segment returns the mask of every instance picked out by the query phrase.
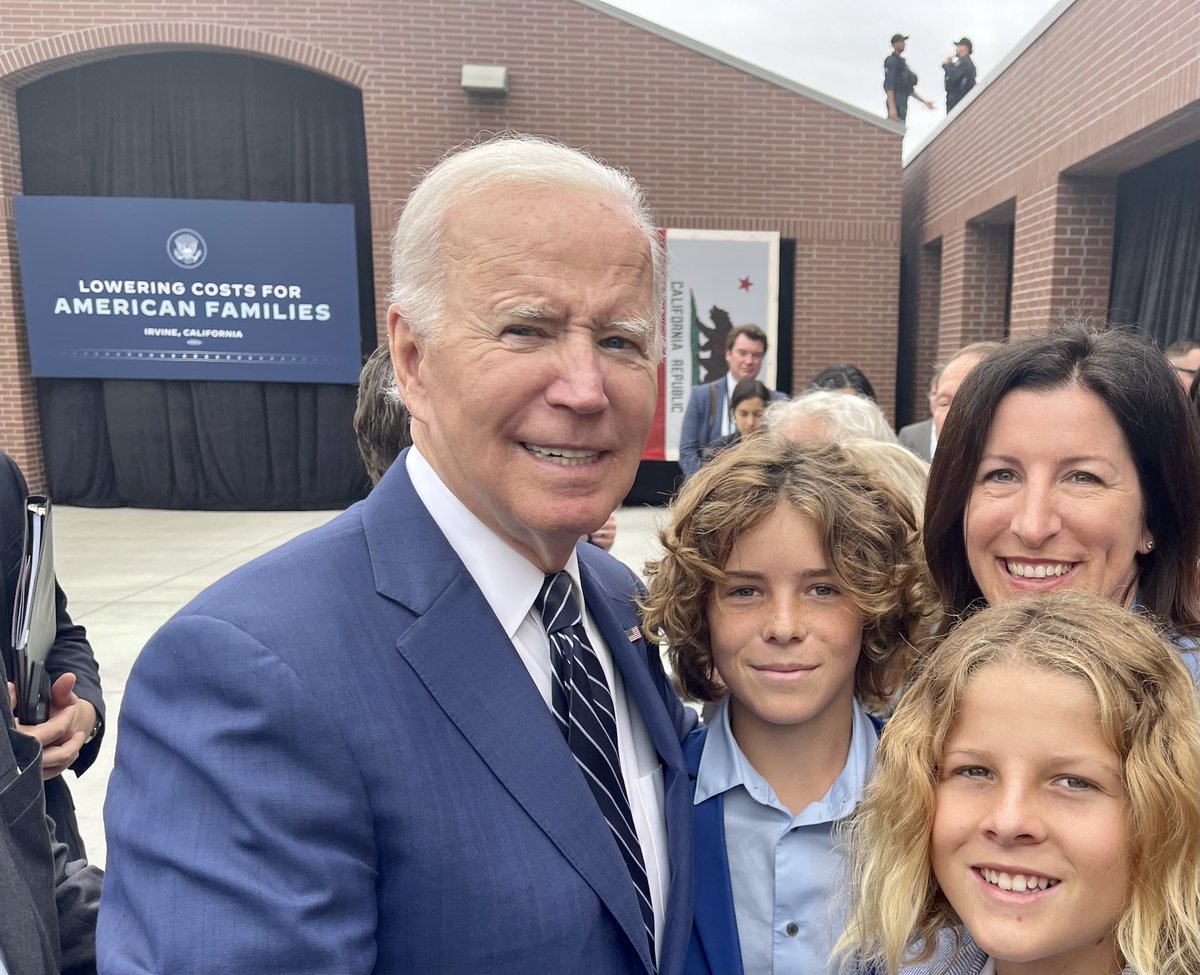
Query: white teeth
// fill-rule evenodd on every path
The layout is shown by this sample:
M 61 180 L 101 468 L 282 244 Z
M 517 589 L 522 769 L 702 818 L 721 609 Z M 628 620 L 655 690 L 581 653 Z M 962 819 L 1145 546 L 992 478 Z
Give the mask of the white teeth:
M 598 456 L 598 452 L 563 448 L 547 448 L 528 443 L 522 445 L 531 453 L 541 458 L 563 466 L 581 466 L 595 461 Z
M 1056 563 L 1049 565 L 1042 563 L 1035 565 L 1014 561 L 1006 560 L 1005 564 L 1009 574 L 1019 578 L 1031 578 L 1042 579 L 1048 577 L 1060 577 L 1068 573 L 1073 565 L 1069 563 Z
M 1057 882 L 1037 875 L 1009 874 L 992 870 L 987 868 L 980 868 L 980 873 L 988 883 L 999 887 L 1004 890 L 1015 892 L 1031 892 L 1037 890 L 1044 890 L 1056 885 Z

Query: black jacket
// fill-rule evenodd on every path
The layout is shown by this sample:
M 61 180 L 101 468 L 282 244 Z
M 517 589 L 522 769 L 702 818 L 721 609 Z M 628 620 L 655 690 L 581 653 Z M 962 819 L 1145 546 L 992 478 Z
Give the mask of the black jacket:
M 959 101 L 976 85 L 976 69 L 969 55 L 942 65 L 945 74 L 946 108 L 949 113 Z

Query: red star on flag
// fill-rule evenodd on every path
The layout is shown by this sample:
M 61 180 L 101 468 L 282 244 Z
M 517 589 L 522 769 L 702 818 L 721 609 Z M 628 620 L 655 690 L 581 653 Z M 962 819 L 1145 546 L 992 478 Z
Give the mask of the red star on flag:
M 748 292 L 752 288 L 752 283 L 749 277 L 742 278 L 739 278 L 739 290 L 744 290 Z

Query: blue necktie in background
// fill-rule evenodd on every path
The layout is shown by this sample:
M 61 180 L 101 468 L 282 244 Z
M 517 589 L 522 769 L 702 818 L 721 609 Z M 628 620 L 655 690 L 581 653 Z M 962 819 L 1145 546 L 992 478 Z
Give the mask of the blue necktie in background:
M 599 661 L 589 642 L 568 573 L 560 572 L 547 576 L 535 603 L 548 635 L 553 673 L 551 703 L 554 715 L 612 833 L 634 883 L 650 947 L 650 956 L 654 959 L 654 916 L 641 848 L 633 821 L 621 770 L 612 697 Z

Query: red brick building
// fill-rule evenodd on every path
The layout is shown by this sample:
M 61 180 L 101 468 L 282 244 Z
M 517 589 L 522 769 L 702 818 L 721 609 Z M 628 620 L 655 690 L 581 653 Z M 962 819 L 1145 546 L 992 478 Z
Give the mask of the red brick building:
M 448 148 L 485 132 L 514 129 L 552 136 L 627 168 L 644 186 L 663 226 L 776 231 L 794 244 L 792 310 L 790 373 L 802 380 L 830 362 L 854 361 L 870 375 L 885 405 L 892 403 L 897 324 L 901 137 L 897 126 L 591 0 L 406 0 L 402 3 L 374 0 L 154 0 L 5 0 L 0 18 L 0 427 L 0 447 L 14 455 L 36 484 L 42 477 L 38 404 L 28 369 L 10 198 L 23 191 L 15 94 L 23 85 L 81 63 L 153 52 L 210 50 L 281 61 L 337 79 L 361 90 L 367 151 L 377 317 L 381 326 L 388 284 L 388 239 L 396 211 L 418 175 Z M 459 83 L 463 64 L 505 65 L 510 89 L 504 97 L 466 93 Z
M 903 186 L 903 268 L 898 413 L 904 420 L 927 415 L 925 392 L 934 360 L 969 342 L 1025 332 L 1072 313 L 1105 318 L 1114 289 L 1114 243 L 1120 209 L 1129 228 L 1144 214 L 1145 185 L 1177 180 L 1181 192 L 1196 182 L 1195 169 L 1149 169 L 1200 141 L 1200 6 L 1193 0 L 1063 0 L 1015 52 L 961 104 L 905 166 Z M 1158 317 L 1144 306 L 1111 317 L 1140 323 L 1164 342 L 1193 332 L 1195 320 L 1164 312 Z

